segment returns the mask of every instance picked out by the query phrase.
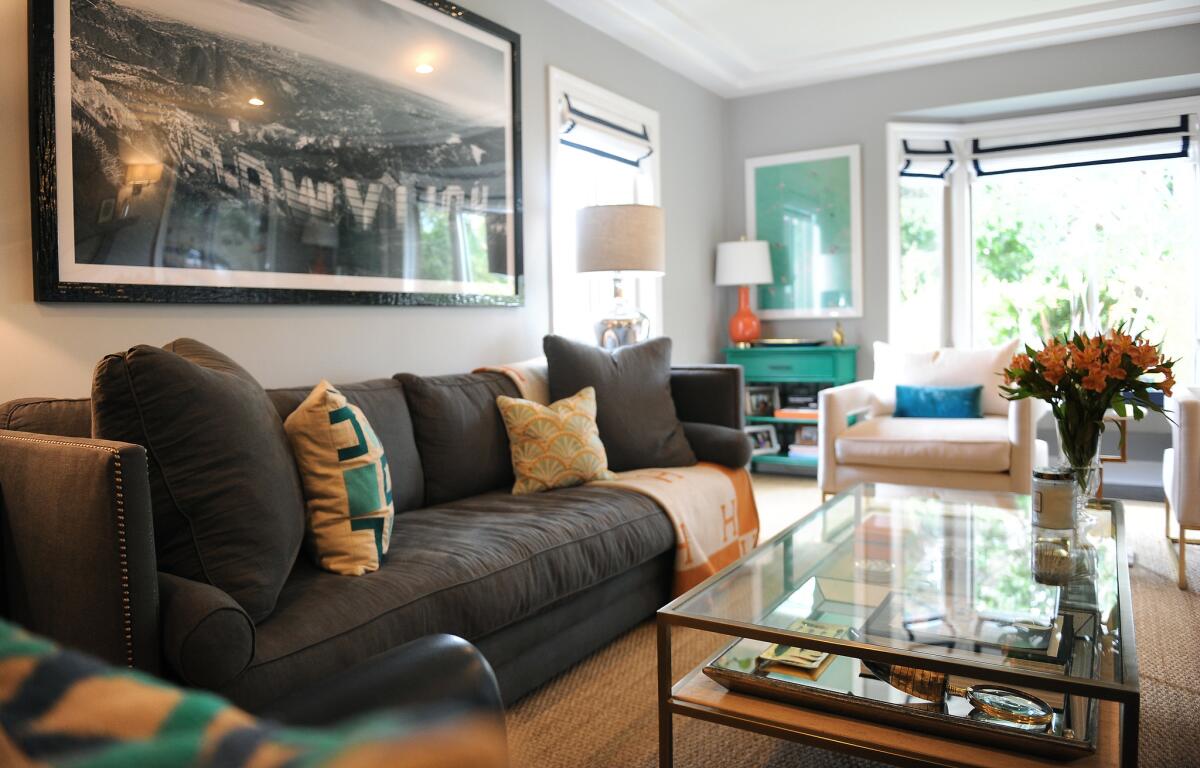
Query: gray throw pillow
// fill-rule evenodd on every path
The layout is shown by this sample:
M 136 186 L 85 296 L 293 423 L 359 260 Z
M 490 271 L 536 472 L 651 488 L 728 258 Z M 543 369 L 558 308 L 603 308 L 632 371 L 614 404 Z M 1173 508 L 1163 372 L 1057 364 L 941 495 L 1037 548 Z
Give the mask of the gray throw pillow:
M 498 373 L 480 373 L 433 377 L 399 374 L 395 377 L 403 384 L 424 476 L 426 505 L 436 505 L 503 488 L 511 488 L 514 482 L 511 454 L 506 430 L 496 403 L 496 396 L 519 397 L 516 387 L 508 377 Z
M 661 338 L 621 348 L 612 353 L 594 346 L 579 343 L 554 335 L 544 337 L 543 347 L 547 359 L 551 401 L 567 398 L 587 386 L 595 387 L 597 402 L 597 423 L 611 470 L 621 471 L 652 467 L 691 466 L 697 461 L 677 416 L 670 389 L 671 339 Z
M 192 339 L 179 339 L 162 349 L 144 345 L 104 358 L 96 368 L 92 389 L 93 437 L 139 444 L 147 449 L 158 570 L 213 585 L 229 594 L 256 623 L 269 616 L 300 549 L 304 533 L 304 502 L 299 477 L 281 420 L 265 391 L 247 371 L 214 349 Z

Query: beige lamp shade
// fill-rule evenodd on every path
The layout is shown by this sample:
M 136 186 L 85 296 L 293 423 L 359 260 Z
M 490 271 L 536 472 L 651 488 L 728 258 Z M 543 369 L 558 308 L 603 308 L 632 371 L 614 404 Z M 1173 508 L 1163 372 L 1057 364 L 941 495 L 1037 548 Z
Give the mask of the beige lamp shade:
M 769 284 L 774 282 L 768 242 L 759 240 L 741 240 L 737 241 L 719 243 L 717 249 L 716 284 L 720 286 Z
M 662 274 L 665 269 L 665 227 L 663 210 L 657 206 L 635 205 L 608 205 L 581 208 L 577 214 L 577 268 L 579 272 L 631 271 Z

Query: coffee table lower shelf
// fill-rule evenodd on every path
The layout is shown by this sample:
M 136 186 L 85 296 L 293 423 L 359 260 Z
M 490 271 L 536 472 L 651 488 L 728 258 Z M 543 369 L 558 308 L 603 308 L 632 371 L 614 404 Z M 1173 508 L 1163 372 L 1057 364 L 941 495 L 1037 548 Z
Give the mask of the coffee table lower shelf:
M 1120 764 L 1118 736 L 1120 732 L 1119 704 L 1111 701 L 1100 702 L 1099 740 L 1096 753 L 1073 761 L 1061 761 L 991 748 L 848 717 L 731 692 L 711 680 L 701 672 L 703 664 L 674 685 L 665 707 L 672 713 L 900 766 L 967 768 L 1115 768 Z M 664 744 L 660 759 L 660 766 L 671 766 L 673 748 Z

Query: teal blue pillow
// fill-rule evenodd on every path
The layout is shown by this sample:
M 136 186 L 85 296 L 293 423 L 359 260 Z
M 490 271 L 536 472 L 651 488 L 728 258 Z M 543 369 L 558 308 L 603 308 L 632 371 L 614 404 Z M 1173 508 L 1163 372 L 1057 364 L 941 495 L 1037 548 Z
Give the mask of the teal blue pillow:
M 896 385 L 896 405 L 893 416 L 898 417 L 958 419 L 963 418 L 982 418 L 982 385 L 951 387 Z

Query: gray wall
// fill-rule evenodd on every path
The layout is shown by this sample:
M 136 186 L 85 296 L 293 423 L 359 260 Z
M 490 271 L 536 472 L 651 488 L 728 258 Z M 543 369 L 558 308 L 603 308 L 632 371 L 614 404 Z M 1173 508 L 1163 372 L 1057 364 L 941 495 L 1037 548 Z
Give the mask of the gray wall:
M 105 354 L 139 343 L 161 344 L 184 334 L 208 341 L 245 365 L 267 386 L 314 382 L 323 376 L 340 382 L 407 371 L 430 373 L 463 371 L 485 363 L 511 361 L 540 354 L 540 341 L 549 324 L 547 230 L 547 154 L 546 68 L 552 64 L 660 111 L 663 134 L 662 201 L 667 213 L 668 279 L 665 286 L 665 331 L 674 337 L 676 361 L 704 361 L 716 355 L 717 297 L 711 283 L 713 248 L 721 233 L 724 203 L 719 157 L 723 146 L 723 101 L 713 94 L 539 0 L 473 0 L 469 8 L 522 34 L 523 131 L 527 304 L 521 309 L 48 305 L 32 301 L 27 104 L 26 0 L 0 0 L 0 235 L 0 400 L 35 394 L 71 396 L 87 394 L 93 364 Z
M 725 167 L 726 196 L 725 235 L 733 239 L 744 233 L 744 160 L 750 157 L 853 143 L 862 144 L 864 211 L 864 275 L 865 309 L 863 319 L 844 321 L 849 343 L 859 343 L 859 376 L 871 375 L 870 342 L 887 339 L 887 186 L 891 170 L 886 167 L 885 126 L 890 119 L 937 107 L 1020 97 L 1034 94 L 1175 77 L 1200 73 L 1200 25 L 1193 25 L 930 66 L 727 101 Z M 833 323 L 824 321 L 783 321 L 765 324 L 766 336 L 828 338 Z M 723 318 L 733 304 L 730 296 L 722 296 Z

